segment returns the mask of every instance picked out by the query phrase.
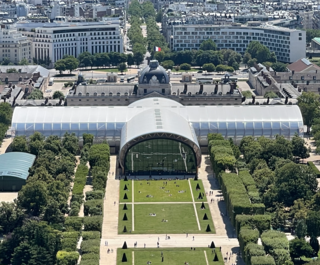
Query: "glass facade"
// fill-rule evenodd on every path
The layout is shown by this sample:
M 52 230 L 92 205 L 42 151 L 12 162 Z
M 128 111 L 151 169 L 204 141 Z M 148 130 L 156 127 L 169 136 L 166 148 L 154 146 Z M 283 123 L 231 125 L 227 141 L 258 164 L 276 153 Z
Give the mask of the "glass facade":
M 193 150 L 186 144 L 170 139 L 151 139 L 139 143 L 131 147 L 128 151 L 125 157 L 125 174 L 140 175 L 192 175 L 196 174 L 196 159 Z

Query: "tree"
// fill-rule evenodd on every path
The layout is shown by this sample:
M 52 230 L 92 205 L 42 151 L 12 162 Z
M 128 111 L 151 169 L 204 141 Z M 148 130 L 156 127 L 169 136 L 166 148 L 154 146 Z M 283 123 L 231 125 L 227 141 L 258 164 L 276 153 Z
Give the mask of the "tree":
M 31 214 L 35 216 L 38 216 L 41 212 L 43 208 L 47 205 L 47 198 L 48 200 L 46 185 L 41 181 L 37 182 L 30 182 L 23 186 L 19 193 L 18 200 L 18 205 L 25 209 L 27 214 Z
M 305 145 L 304 139 L 298 136 L 297 132 L 292 139 L 293 155 L 301 158 L 302 159 L 308 158 L 310 156 L 308 148 Z
M 187 70 L 185 71 L 191 70 L 191 65 L 186 63 L 182 64 L 180 66 L 181 71 L 182 70 Z
M 0 202 L 0 232 L 4 234 L 6 234 L 13 231 L 14 229 L 15 228 L 21 226 L 23 221 L 24 215 L 20 208 L 18 208 L 15 202 Z
M 5 71 L 8 73 L 17 73 L 18 72 L 16 68 L 10 68 Z
M 79 62 L 80 66 L 82 66 L 86 67 L 91 66 L 92 68 L 94 60 L 94 56 L 90 53 L 88 52 L 85 52 L 81 53 L 78 57 Z
M 162 51 L 158 51 L 160 52 L 155 52 L 154 56 L 156 60 L 160 61 L 158 62 L 160 63 L 164 60 L 165 56 L 165 53 Z
M 195 58 L 196 63 L 200 66 L 207 63 L 213 63 L 214 65 L 218 65 L 223 63 L 223 59 L 221 53 L 217 51 L 210 51 L 212 50 L 203 51 L 201 50 L 196 53 Z
M 248 98 L 252 98 L 252 93 L 249 91 L 243 91 L 241 92 L 244 97 Z
M 11 147 L 13 152 L 28 152 L 28 148 L 27 141 L 25 136 L 16 136 L 13 141 Z
M 249 60 L 253 59 L 252 58 L 250 54 L 251 53 L 245 52 L 244 56 L 243 57 L 243 62 L 244 64 L 248 64 Z
M 64 94 L 60 91 L 55 91 L 53 95 L 53 99 L 60 99 L 60 98 L 64 99 Z
M 37 156 L 43 148 L 44 145 L 42 141 L 37 140 L 35 141 L 31 141 L 29 144 L 30 153 L 35 155 Z
M 19 60 L 21 61 L 17 64 L 22 65 L 28 65 L 29 63 L 27 59 L 25 58 L 21 59 L 23 60 Z
M 319 116 L 319 108 L 320 104 L 319 99 L 319 95 L 316 94 L 312 92 L 303 92 L 301 96 L 299 97 L 298 98 L 298 105 L 300 108 L 303 117 L 304 123 L 307 127 L 307 133 L 310 133 L 310 128 L 314 119 Z
M 161 23 L 162 21 L 163 14 L 161 9 L 158 13 L 157 11 L 156 17 L 156 21 L 157 23 Z
M 280 168 L 276 169 L 275 184 L 273 187 L 273 189 L 277 195 L 278 202 L 283 202 L 287 206 L 292 206 L 294 201 L 298 199 L 302 199 L 306 200 L 310 199 L 316 193 L 317 189 L 317 182 L 316 175 L 311 170 L 308 166 L 292 163 L 288 163 Z
M 45 208 L 44 213 L 43 220 L 48 222 L 48 224 L 63 224 L 65 219 L 64 216 L 64 215 L 59 208 L 59 205 L 57 201 L 53 199 L 50 199 L 48 202 L 47 206 Z
M 33 100 L 38 99 L 43 99 L 43 94 L 41 90 L 34 88 L 30 94 L 27 98 L 30 99 L 35 99 Z
M 135 62 L 135 63 L 137 66 L 141 64 L 143 62 L 144 58 L 144 54 L 140 52 L 136 52 L 135 54 L 134 52 L 133 58 Z
M 257 62 L 257 59 L 255 58 L 251 59 L 250 59 L 247 63 L 249 67 L 254 67 Z
M 202 67 L 202 69 L 208 72 L 214 72 L 215 70 L 215 65 L 211 63 L 207 63 L 209 64 L 204 64 Z
M 204 51 L 209 50 L 215 51 L 217 50 L 217 46 L 215 42 L 211 39 L 209 39 L 202 41 L 202 42 L 199 49 Z
M 153 5 L 154 4 L 149 1 L 145 1 L 141 6 L 144 19 L 145 18 L 149 17 L 149 16 L 154 18 L 156 15 L 155 10 Z
M 272 69 L 277 72 L 287 72 L 287 65 L 283 63 L 279 62 L 274 63 L 272 65 Z
M 307 233 L 307 228 L 306 221 L 303 219 L 299 219 L 297 222 L 296 228 L 295 231 L 296 229 L 296 234 L 299 239 L 304 239 Z
M 11 62 L 9 58 L 4 58 L 2 62 L 2 65 L 9 65 Z
M 232 68 L 235 70 L 239 70 L 239 64 L 237 62 L 233 62 L 232 64 Z
M 86 146 L 84 145 L 89 144 L 91 146 L 93 143 L 94 138 L 93 134 L 89 134 L 85 133 L 83 135 L 83 145 Z
M 129 67 L 132 65 L 134 65 L 134 59 L 132 54 L 131 53 L 127 55 L 127 63 Z
M 316 211 L 310 211 L 308 214 L 306 221 L 308 234 L 311 237 L 316 237 L 316 238 L 320 236 L 320 212 Z
M 123 75 L 123 72 L 127 70 L 127 66 L 126 63 L 121 63 L 118 65 L 118 69 Z
M 303 256 L 308 257 L 312 257 L 313 255 L 313 250 L 311 246 L 303 239 L 296 238 L 290 241 L 289 240 L 290 255 L 292 259 L 299 258 Z
M 62 59 L 64 62 L 66 70 L 69 70 L 70 73 L 78 67 L 79 63 L 79 62 L 74 56 L 68 55 L 69 56 L 64 56 L 64 58 Z
M 174 62 L 171 60 L 167 60 L 165 61 L 164 61 L 160 64 L 166 69 L 172 69 L 174 65 Z
M 221 72 L 226 71 L 226 67 L 227 66 L 223 65 L 220 64 L 216 66 L 216 70 L 217 72 Z
M 63 59 L 59 59 L 61 60 L 56 61 L 54 66 L 55 70 L 59 71 L 59 72 L 61 76 L 62 72 L 66 70 L 66 68 L 65 61 Z

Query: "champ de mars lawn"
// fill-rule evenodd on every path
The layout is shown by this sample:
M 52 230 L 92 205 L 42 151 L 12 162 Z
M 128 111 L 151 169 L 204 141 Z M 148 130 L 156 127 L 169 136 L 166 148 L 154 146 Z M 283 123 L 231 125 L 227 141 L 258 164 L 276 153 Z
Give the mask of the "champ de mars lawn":
M 117 249 L 117 265 L 126 264 L 132 264 L 132 252 L 134 252 L 134 264 L 147 264 L 148 261 L 150 261 L 152 265 L 182 265 L 186 264 L 193 265 L 206 264 L 206 257 L 207 255 L 208 265 L 224 265 L 223 259 L 221 253 L 219 249 L 203 248 L 196 248 L 194 251 L 189 248 L 171 248 L 143 249 L 136 249 Z M 123 254 L 126 253 L 127 262 L 122 262 Z M 214 261 L 216 255 L 217 255 L 218 261 Z M 163 255 L 163 261 L 161 260 Z

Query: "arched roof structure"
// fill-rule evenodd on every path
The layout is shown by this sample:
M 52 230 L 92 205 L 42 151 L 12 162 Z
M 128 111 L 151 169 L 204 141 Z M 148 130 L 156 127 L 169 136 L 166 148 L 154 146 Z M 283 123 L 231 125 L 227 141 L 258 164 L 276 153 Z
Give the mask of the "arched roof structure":
M 149 109 L 135 116 L 124 125 L 121 132 L 120 154 L 119 156 L 121 165 L 124 165 L 125 156 L 129 148 L 142 141 L 158 138 L 167 138 L 182 142 L 190 146 L 196 155 L 197 165 L 200 166 L 201 160 L 201 152 L 199 144 L 193 128 L 185 118 L 170 110 L 165 108 L 152 108 L 154 109 Z
M 25 180 L 26 180 L 29 174 L 29 169 L 33 164 L 36 157 L 36 156 L 31 154 L 20 152 L 9 152 L 11 153 L 7 153 L 0 155 L 0 176 L 8 176 L 18 178 Z

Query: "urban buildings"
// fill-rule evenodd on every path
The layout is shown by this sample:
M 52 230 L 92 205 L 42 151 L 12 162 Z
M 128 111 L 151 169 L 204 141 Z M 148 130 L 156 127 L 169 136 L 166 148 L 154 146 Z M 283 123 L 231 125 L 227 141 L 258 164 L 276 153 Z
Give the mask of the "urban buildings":
M 26 59 L 30 64 L 32 61 L 32 42 L 28 38 L 24 36 L 14 28 L 9 25 L 2 24 L 0 27 L 0 62 L 6 59 L 13 63 L 17 63 L 23 59 Z
M 170 30 L 167 31 L 167 39 L 170 44 L 170 48 L 175 51 L 195 49 L 199 49 L 201 42 L 209 38 L 214 41 L 219 49 L 232 49 L 243 54 L 250 42 L 255 40 L 268 47 L 270 51 L 275 52 L 278 60 L 284 62 L 293 62 L 305 57 L 306 36 L 304 31 L 279 27 L 271 26 L 257 22 L 252 22 L 250 26 L 235 24 L 232 26 L 206 25 L 173 25 Z

